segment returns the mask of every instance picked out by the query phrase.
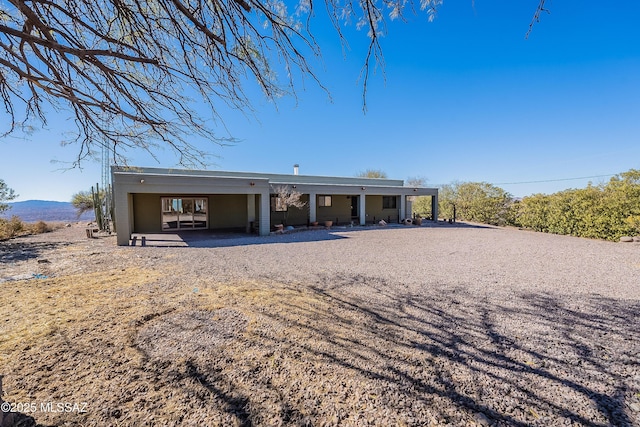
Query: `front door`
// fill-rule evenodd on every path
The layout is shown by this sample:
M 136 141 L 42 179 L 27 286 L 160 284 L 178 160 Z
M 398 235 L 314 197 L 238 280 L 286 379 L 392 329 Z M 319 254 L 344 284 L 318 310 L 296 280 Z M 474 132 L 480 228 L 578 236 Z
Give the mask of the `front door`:
M 358 196 L 351 196 L 351 216 L 353 220 L 353 218 L 357 218 L 359 217 L 358 208 Z

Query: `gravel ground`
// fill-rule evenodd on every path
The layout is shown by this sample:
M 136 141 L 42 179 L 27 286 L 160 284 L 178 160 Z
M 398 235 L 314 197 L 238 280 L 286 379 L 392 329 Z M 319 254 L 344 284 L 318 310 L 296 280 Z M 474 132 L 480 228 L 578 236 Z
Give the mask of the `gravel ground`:
M 34 283 L 116 269 L 124 274 L 136 267 L 155 272 L 145 283 L 115 291 L 114 300 L 139 298 L 136 309 L 125 322 L 123 308 L 104 306 L 103 319 L 90 318 L 94 323 L 72 323 L 33 344 L 4 351 L 5 401 L 19 399 L 91 401 L 88 413 L 32 413 L 20 419 L 48 425 L 452 425 L 541 426 L 557 425 L 620 426 L 640 425 L 640 244 L 589 240 L 510 229 L 461 224 L 436 226 L 317 230 L 270 236 L 191 240 L 188 247 L 116 247 L 113 236 L 87 240 L 79 226 L 0 243 L 0 285 L 7 292 Z

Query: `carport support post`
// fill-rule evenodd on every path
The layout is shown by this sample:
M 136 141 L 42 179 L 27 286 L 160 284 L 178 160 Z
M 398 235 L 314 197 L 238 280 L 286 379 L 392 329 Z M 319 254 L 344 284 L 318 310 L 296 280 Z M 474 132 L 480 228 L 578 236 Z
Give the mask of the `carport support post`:
M 432 207 L 431 206 L 433 221 L 437 222 L 438 220 L 438 198 L 437 194 L 431 197 Z
M 114 200 L 115 216 L 115 222 L 117 225 L 117 244 L 121 246 L 128 246 L 133 230 L 133 198 L 132 194 L 119 189 L 113 192 L 116 196 Z
M 405 219 L 406 217 L 406 196 L 402 195 L 399 196 L 400 200 L 400 210 L 399 217 L 400 215 L 399 221 L 401 221 Z
M 359 207 L 360 225 L 366 225 L 366 203 L 365 198 L 366 200 L 366 195 L 362 193 L 358 199 L 359 203 Z
M 268 236 L 270 233 L 270 196 L 268 190 L 264 190 L 260 195 L 260 204 L 259 219 L 260 223 L 259 230 L 260 235 L 264 236 Z
M 316 193 L 310 193 L 309 196 L 309 222 L 312 223 L 316 221 L 317 221 L 317 204 L 317 200 Z
M 256 194 L 247 194 L 247 219 L 248 217 L 246 232 L 248 233 L 252 232 L 251 227 L 252 221 L 255 225 L 256 217 L 255 213 L 256 199 Z

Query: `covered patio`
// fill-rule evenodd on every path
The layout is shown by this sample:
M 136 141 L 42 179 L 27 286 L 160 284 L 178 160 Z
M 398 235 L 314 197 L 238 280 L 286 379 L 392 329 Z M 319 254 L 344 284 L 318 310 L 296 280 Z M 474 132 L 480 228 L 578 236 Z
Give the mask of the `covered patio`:
M 411 201 L 418 196 L 431 196 L 432 219 L 437 219 L 437 200 L 438 192 L 437 188 L 405 187 L 403 180 L 252 173 L 217 171 L 197 171 L 113 166 L 112 171 L 116 226 L 119 245 L 128 245 L 134 233 L 160 233 L 210 230 L 268 235 L 276 224 L 307 225 L 317 222 L 331 221 L 337 224 L 363 225 L 376 223 L 381 220 L 392 223 L 397 223 L 412 216 Z M 304 204 L 302 208 L 283 207 L 278 201 L 278 188 L 299 193 Z

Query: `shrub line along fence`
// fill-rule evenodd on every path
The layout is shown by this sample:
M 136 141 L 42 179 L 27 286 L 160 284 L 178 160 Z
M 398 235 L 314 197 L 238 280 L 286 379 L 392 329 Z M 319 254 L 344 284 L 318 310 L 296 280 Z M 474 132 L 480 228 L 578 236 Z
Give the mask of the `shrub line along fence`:
M 549 195 L 537 194 L 519 199 L 514 198 L 504 190 L 491 184 L 470 182 L 457 183 L 441 186 L 439 193 L 439 213 L 442 218 L 453 218 L 455 212 L 457 219 L 489 224 L 514 226 L 544 232 L 618 241 L 622 236 L 634 236 L 640 234 L 640 170 L 633 170 L 611 177 L 608 183 L 595 186 L 590 184 L 587 188 L 566 190 Z M 427 203 L 422 203 L 419 197 L 413 206 L 419 214 L 428 215 Z

